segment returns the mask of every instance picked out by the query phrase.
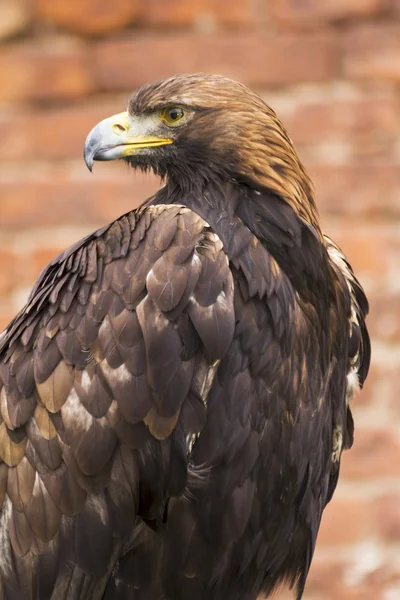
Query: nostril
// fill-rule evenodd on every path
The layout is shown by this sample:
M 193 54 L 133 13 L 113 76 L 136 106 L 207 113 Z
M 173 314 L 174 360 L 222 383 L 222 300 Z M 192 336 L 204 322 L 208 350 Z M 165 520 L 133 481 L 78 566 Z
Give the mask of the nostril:
M 127 127 L 122 125 L 118 123 L 116 124 L 114 124 L 113 127 L 114 133 L 119 134 L 126 132 L 128 128 Z

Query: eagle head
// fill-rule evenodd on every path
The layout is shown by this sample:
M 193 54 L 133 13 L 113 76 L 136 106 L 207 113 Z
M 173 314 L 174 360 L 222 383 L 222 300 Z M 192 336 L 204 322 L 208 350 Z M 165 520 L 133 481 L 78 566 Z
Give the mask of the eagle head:
M 292 202 L 309 202 L 313 195 L 311 182 L 298 158 L 288 134 L 272 109 L 256 94 L 240 83 L 218 75 L 202 74 L 176 76 L 143 86 L 130 100 L 127 111 L 104 120 L 95 126 L 89 134 L 85 143 L 84 156 L 88 168 L 92 170 L 94 161 L 122 159 L 135 168 L 154 171 L 159 176 L 173 180 L 181 187 L 187 189 L 199 184 L 221 178 L 245 184 L 262 191 L 265 187 Z

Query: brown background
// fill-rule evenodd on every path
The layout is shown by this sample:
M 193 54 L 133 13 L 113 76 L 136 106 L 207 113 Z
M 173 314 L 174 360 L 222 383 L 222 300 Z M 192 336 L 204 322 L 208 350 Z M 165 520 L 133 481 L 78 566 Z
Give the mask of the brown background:
M 0 331 L 22 305 L 37 274 L 55 253 L 86 233 L 137 205 L 155 188 L 154 178 L 133 174 L 120 164 L 97 164 L 93 176 L 88 173 L 81 158 L 85 135 L 98 120 L 124 109 L 130 92 L 146 81 L 178 72 L 211 71 L 237 78 L 259 92 L 279 112 L 315 182 L 324 228 L 346 251 L 370 297 L 372 310 L 369 324 L 373 339 L 373 368 L 366 387 L 353 406 L 357 428 L 355 448 L 344 456 L 341 482 L 332 504 L 326 510 L 306 593 L 305 600 L 400 600 L 400 123 L 400 0 L 0 0 Z M 291 597 L 283 592 L 278 600 Z

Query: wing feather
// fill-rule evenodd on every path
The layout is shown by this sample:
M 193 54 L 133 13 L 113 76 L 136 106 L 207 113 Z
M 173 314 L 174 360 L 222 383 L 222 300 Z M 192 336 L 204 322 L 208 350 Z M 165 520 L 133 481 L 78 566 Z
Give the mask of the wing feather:
M 0 338 L 0 385 L 2 422 L 0 426 L 0 496 L 5 512 L 0 524 L 2 539 L 10 539 L 14 584 L 7 591 L 7 598 L 20 598 L 26 585 L 33 585 L 32 598 L 44 591 L 49 595 L 56 584 L 61 594 L 76 580 L 75 598 L 88 598 L 102 578 L 106 580 L 121 546 L 128 540 L 137 516 L 161 522 L 169 495 L 182 493 L 187 477 L 187 433 L 198 435 L 205 422 L 201 391 L 208 364 L 223 357 L 232 341 L 234 327 L 233 288 L 232 275 L 221 243 L 199 216 L 180 206 L 163 206 L 140 209 L 95 232 L 53 260 L 40 276 L 26 305 Z M 11 581 L 4 562 L 0 561 L 0 578 Z M 239 492 L 231 510 L 242 511 Z M 56 559 L 62 551 L 63 561 Z

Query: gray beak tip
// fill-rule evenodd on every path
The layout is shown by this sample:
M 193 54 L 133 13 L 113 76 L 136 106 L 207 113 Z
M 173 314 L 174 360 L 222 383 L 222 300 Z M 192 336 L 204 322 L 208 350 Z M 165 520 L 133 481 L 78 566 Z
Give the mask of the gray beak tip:
M 90 172 L 94 171 L 93 170 L 93 166 L 96 155 L 98 151 L 101 147 L 101 140 L 99 128 L 99 125 L 96 125 L 91 131 L 87 137 L 85 142 L 83 156 L 86 165 Z
M 83 156 L 87 167 L 92 173 L 94 161 L 108 161 L 122 158 L 126 155 L 125 150 L 126 146 L 131 142 L 129 131 L 130 123 L 131 119 L 127 113 L 121 113 L 108 118 L 95 125 L 88 135 L 85 142 Z
M 92 172 L 93 174 L 93 159 L 92 161 L 88 161 L 86 164 L 87 167 L 91 174 Z
M 85 163 L 88 169 L 92 174 L 93 171 L 93 164 L 94 162 L 92 158 L 86 157 L 84 156 Z

